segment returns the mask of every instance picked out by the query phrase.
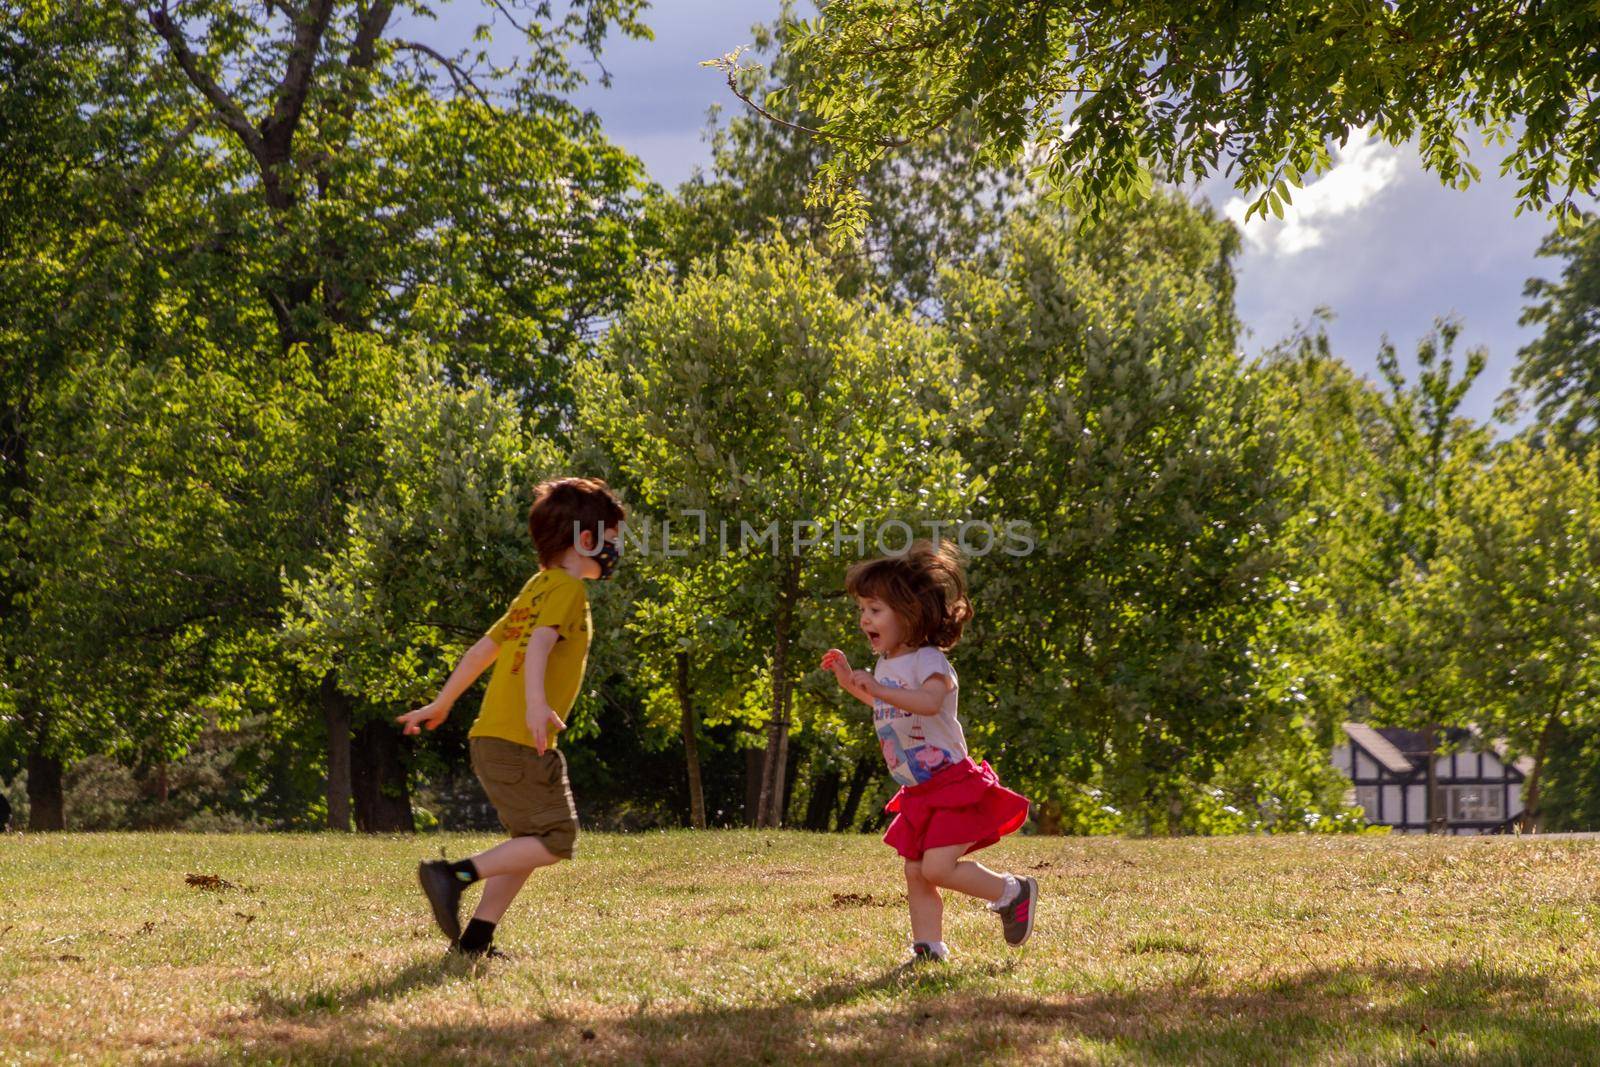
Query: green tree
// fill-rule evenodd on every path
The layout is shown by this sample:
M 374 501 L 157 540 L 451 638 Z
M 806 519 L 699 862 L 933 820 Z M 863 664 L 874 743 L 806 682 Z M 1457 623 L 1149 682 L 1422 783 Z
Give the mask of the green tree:
M 1348 780 L 1336 772 L 1328 758 L 1360 692 L 1330 651 L 1345 639 L 1347 620 L 1384 591 L 1367 572 L 1373 540 L 1368 522 L 1381 511 L 1360 506 L 1371 496 L 1372 454 L 1388 437 L 1380 392 L 1332 354 L 1321 310 L 1317 318 L 1268 351 L 1258 365 L 1279 442 L 1278 465 L 1288 517 L 1281 536 L 1281 587 L 1272 612 L 1273 653 L 1261 662 L 1267 689 L 1288 696 L 1295 708 L 1257 756 L 1246 756 L 1246 765 L 1277 784 L 1266 801 L 1269 811 L 1315 825 L 1342 825 L 1338 811 Z
M 736 113 L 723 124 L 716 109 L 710 126 L 711 162 L 660 204 L 664 242 L 679 270 L 744 240 L 761 239 L 776 227 L 792 240 L 803 240 L 825 251 L 847 295 L 875 286 L 894 301 L 925 309 L 937 300 L 939 271 L 946 265 L 978 259 L 993 251 L 1006 211 L 1025 197 L 1018 167 L 994 167 L 980 161 L 966 124 L 874 162 L 855 179 L 856 194 L 876 205 L 862 242 L 841 241 L 829 232 L 830 210 L 807 196 L 812 174 L 832 155 L 827 144 L 804 131 L 817 120 L 800 106 L 792 86 L 812 80 L 812 71 L 787 45 L 795 23 L 790 2 L 772 23 L 752 26 L 757 54 L 770 58 L 770 67 L 746 65 L 733 77 L 733 87 L 744 96 L 762 95 L 773 121 L 750 113 Z
M 702 767 L 703 734 L 707 726 L 747 722 L 752 694 L 762 692 L 764 682 L 753 668 L 752 644 L 755 639 L 744 619 L 732 614 L 726 591 L 741 579 L 739 563 L 719 557 L 689 559 L 645 556 L 630 561 L 631 611 L 626 623 L 631 669 L 645 693 L 645 708 L 659 730 L 676 732 L 682 743 L 689 800 L 688 825 L 704 829 L 708 822 Z
M 263 23 L 249 5 L 213 0 L 186 8 L 180 20 L 164 4 L 145 13 L 172 74 L 180 73 L 213 134 L 250 178 L 237 188 L 258 268 L 257 283 L 284 349 L 303 344 L 321 381 L 341 330 L 371 330 L 443 342 L 446 367 L 458 374 L 486 373 L 518 393 L 548 431 L 561 427 L 571 406 L 560 374 L 588 326 L 610 311 L 634 252 L 629 218 L 639 177 L 638 164 L 600 141 L 593 122 L 559 99 L 582 80 L 569 49 L 597 51 L 611 27 L 642 35 L 635 0 L 589 0 L 518 23 L 501 5 L 490 5 L 519 31 L 526 51 L 509 71 L 482 71 L 482 53 L 445 54 L 431 45 L 398 36 L 395 3 L 348 4 L 315 0 L 301 9 L 269 9 Z M 345 508 L 362 481 L 358 448 L 316 452 L 321 484 L 300 551 L 313 558 L 337 543 Z M 357 765 L 385 765 L 384 781 L 402 776 L 393 735 L 372 727 L 357 734 L 366 747 Z M 407 4 L 412 15 L 431 13 L 426 4 Z M 330 753 L 343 749 L 343 739 L 330 735 Z M 192 39 L 189 27 L 204 25 L 206 36 Z M 345 793 L 345 783 L 330 780 L 330 793 Z
M 440 360 L 442 379 L 460 382 L 486 375 L 550 435 L 570 425 L 571 400 L 562 370 L 619 300 L 636 245 L 641 168 L 560 97 L 579 77 L 570 49 L 596 49 L 610 26 L 643 33 L 627 0 L 580 5 L 521 22 L 526 54 L 514 68 L 479 78 L 473 60 L 395 37 L 397 10 L 426 15 L 425 5 L 315 2 L 300 6 L 209 3 L 105 6 L 89 14 L 42 3 L 7 34 L 9 63 L 39 66 L 4 105 L 28 115 L 33 80 L 61 90 L 19 141 L 29 165 L 56 172 L 59 203 L 19 197 L 7 206 L 33 241 L 5 258 L 27 312 L 8 323 L 7 374 L 19 376 L 28 407 L 8 416 L 7 478 L 24 489 L 8 495 L 7 572 L 32 617 L 88 621 L 90 630 L 33 625 L 8 633 L 8 733 L 49 761 L 109 743 L 61 718 L 77 714 L 23 668 L 56 666 L 73 644 L 147 660 L 124 679 L 165 677 L 163 702 L 193 709 L 242 677 L 268 674 L 284 583 L 341 551 L 349 510 L 385 480 L 380 411 L 418 382 L 351 355 L 422 343 Z M 56 464 L 46 485 L 13 458 L 40 454 L 41 433 L 58 454 L 106 457 L 105 464 Z M 326 675 L 278 691 L 288 709 L 311 711 L 329 691 Z M 136 731 L 161 717 L 106 712 L 97 721 Z M 392 744 L 358 755 L 357 763 L 399 767 Z M 102 599 L 48 604 L 48 591 L 95 590 Z M 120 389 L 117 373 L 157 384 L 138 396 Z M 237 566 L 215 566 L 217 523 Z M 188 725 L 160 731 L 151 744 L 182 744 Z M 343 767 L 344 740 L 328 737 L 329 768 Z M 164 538 L 155 544 L 111 538 L 132 528 Z M 53 571 L 27 561 L 28 545 L 51 556 Z M 129 635 L 157 636 L 183 645 L 162 648 Z M 137 600 L 109 601 L 117 589 L 142 590 Z M 42 368 L 67 368 L 47 389 Z M 336 775 L 329 796 L 350 795 Z
M 1436 565 L 1409 588 L 1404 601 L 1420 644 L 1436 655 L 1434 670 L 1449 681 L 1455 716 L 1534 760 L 1523 794 L 1526 828 L 1538 828 L 1544 816 L 1542 786 L 1553 740 L 1564 730 L 1582 734 L 1593 729 L 1600 711 L 1600 485 L 1593 468 L 1557 448 L 1539 449 L 1519 439 L 1498 450 L 1491 463 L 1463 480 L 1441 527 L 1441 544 Z
M 1513 376 L 1514 388 L 1506 394 L 1506 416 L 1519 414 L 1518 390 L 1527 395 L 1535 416 L 1536 432 L 1575 454 L 1588 455 L 1600 425 L 1600 218 L 1590 214 L 1568 232 L 1555 231 L 1540 244 L 1539 255 L 1565 259 L 1560 280 L 1528 279 L 1523 292 L 1528 301 L 1518 323 L 1541 327 L 1540 335 L 1521 350 Z
M 1415 381 L 1408 381 L 1395 347 L 1386 340 L 1379 352 L 1380 386 L 1359 381 L 1329 352 L 1327 334 L 1318 324 L 1271 355 L 1264 368 L 1276 383 L 1288 446 L 1284 454 L 1295 485 L 1293 514 L 1284 547 L 1300 602 L 1298 631 L 1285 638 L 1308 705 L 1331 744 L 1339 721 L 1354 718 L 1415 729 L 1443 744 L 1442 726 L 1479 726 L 1460 701 L 1458 687 L 1442 665 L 1448 655 L 1420 625 L 1411 600 L 1412 590 L 1433 570 L 1440 551 L 1442 532 L 1463 479 L 1472 477 L 1488 446 L 1487 430 L 1459 416 L 1460 405 L 1484 367 L 1487 353 L 1474 349 L 1458 371 L 1454 349 L 1460 325 L 1443 319 L 1417 344 Z M 1427 790 L 1431 812 L 1440 811 L 1430 771 Z
M 1203 783 L 1259 730 L 1257 647 L 1271 608 L 1281 514 L 1274 442 L 1259 391 L 1235 354 L 1229 261 L 1238 240 L 1232 227 L 1172 196 L 1076 239 L 1051 220 L 1017 221 L 1006 237 L 1003 269 L 992 275 L 969 270 L 952 277 L 946 322 L 986 416 L 964 439 L 967 460 L 990 480 L 985 499 L 998 515 L 1032 525 L 1038 548 L 1025 560 L 992 555 L 971 568 L 977 609 L 964 707 L 978 739 L 1002 738 L 1007 774 L 1043 793 L 1045 826 L 1061 818 L 1069 783 L 1102 785 L 1108 802 L 1132 828 L 1179 828 L 1185 783 Z
M 1440 649 L 1426 640 L 1409 608 L 1408 590 L 1432 571 L 1440 548 L 1443 526 L 1461 482 L 1481 460 L 1488 443 L 1487 430 L 1458 415 L 1462 401 L 1486 363 L 1486 351 L 1470 351 L 1458 377 L 1452 350 L 1460 326 L 1445 320 L 1418 343 L 1416 382 L 1407 384 L 1392 344 L 1385 343 L 1378 356 L 1383 379 L 1380 435 L 1362 457 L 1367 471 L 1350 485 L 1358 491 L 1347 499 L 1345 514 L 1355 540 L 1347 542 L 1340 572 L 1351 587 L 1338 639 L 1330 647 L 1330 658 L 1351 681 L 1356 715 L 1379 723 L 1419 729 L 1436 749 L 1446 741 L 1441 727 L 1475 725 L 1471 716 L 1456 718 L 1456 712 L 1470 711 L 1454 700 L 1453 681 L 1440 668 Z M 1430 825 L 1438 825 L 1444 814 L 1429 760 L 1426 795 Z
M 1571 214 L 1578 199 L 1596 190 L 1600 164 L 1600 68 L 1593 59 L 1600 18 L 1584 0 L 1527 5 L 1519 2 L 1408 4 L 1291 3 L 1251 8 L 1219 3 L 1033 4 L 1000 9 L 988 0 L 837 0 L 792 33 L 792 49 L 816 76 L 795 86 L 800 106 L 822 119 L 816 128 L 834 150 L 818 177 L 822 190 L 837 197 L 878 157 L 947 130 L 956 116 L 971 114 L 988 156 L 1005 162 L 1031 156 L 1052 182 L 1091 214 L 1130 194 L 1148 193 L 1153 173 L 1182 184 L 1227 169 L 1241 193 L 1257 194 L 1251 209 L 1281 211 L 1291 188 L 1329 165 L 1328 145 L 1365 126 L 1393 145 L 1417 139 L 1424 165 L 1452 187 L 1477 179 L 1463 135 L 1473 128 L 1512 147 L 1502 167 L 1519 181 L 1519 206 Z
M 62 766 L 81 745 L 83 716 L 93 717 L 86 693 L 52 700 L 44 688 L 57 660 L 52 626 L 40 623 L 41 587 L 53 562 L 71 559 L 78 528 L 54 529 L 41 511 L 65 507 L 61 472 L 82 483 L 67 463 L 79 435 L 94 424 L 95 382 L 119 386 L 115 371 L 128 369 L 124 355 L 136 345 L 157 362 L 172 353 L 170 321 L 156 294 L 164 282 L 207 303 L 227 282 L 207 275 L 208 248 L 195 242 L 195 207 L 215 190 L 217 177 L 197 169 L 186 145 L 195 128 L 158 85 L 142 80 L 125 58 L 130 39 L 119 15 L 102 7 L 33 3 L 12 9 L 0 23 L 0 384 L 0 589 L 7 621 L 0 636 L 0 774 L 25 763 L 33 829 L 63 828 Z M 68 644 L 96 645 L 98 634 L 70 634 Z M 78 503 L 82 512 L 93 513 L 92 495 Z
M 534 438 L 510 395 L 482 379 L 457 385 L 445 379 L 424 354 L 382 351 L 379 341 L 353 338 L 353 347 L 372 349 L 361 362 L 392 367 L 401 387 L 367 393 L 368 401 L 394 397 L 371 411 L 382 456 L 374 476 L 346 511 L 347 536 L 286 584 L 283 639 L 291 659 L 311 677 L 327 680 L 320 696 L 328 734 L 345 737 L 358 724 L 357 748 L 399 748 L 388 719 L 428 699 L 449 667 L 485 629 L 535 565 L 524 522 L 530 488 L 558 471 L 559 453 L 551 443 Z M 399 756 L 374 766 L 352 768 L 356 828 L 364 830 L 411 824 L 407 777 L 384 773 L 405 764 Z M 333 809 L 345 797 L 330 796 L 330 824 L 348 826 L 349 814 Z
M 709 574 L 680 570 L 697 557 L 666 556 L 660 539 L 637 567 L 662 570 L 654 595 L 670 600 L 696 581 L 691 609 L 656 609 L 678 620 L 655 639 L 672 651 L 685 636 L 682 620 L 703 614 L 740 621 L 717 646 L 734 677 L 752 678 L 738 703 L 763 721 L 767 738 L 755 815 L 759 826 L 783 822 L 789 745 L 796 712 L 796 684 L 843 631 L 842 561 L 833 550 L 836 523 L 848 545 L 854 529 L 886 519 L 948 518 L 958 504 L 981 492 L 981 480 L 968 478 L 955 445 L 955 366 L 933 333 L 897 313 L 839 296 L 829 266 L 817 252 L 777 241 L 738 248 L 725 255 L 722 270 L 703 262 L 686 276 L 652 275 L 604 340 L 603 358 L 579 371 L 581 423 L 604 441 L 644 512 L 672 521 L 690 510 L 702 513 L 707 542 L 699 554 L 720 556 L 724 565 Z M 697 538 L 698 518 L 678 523 L 678 538 Z M 872 532 L 860 548 L 872 552 Z

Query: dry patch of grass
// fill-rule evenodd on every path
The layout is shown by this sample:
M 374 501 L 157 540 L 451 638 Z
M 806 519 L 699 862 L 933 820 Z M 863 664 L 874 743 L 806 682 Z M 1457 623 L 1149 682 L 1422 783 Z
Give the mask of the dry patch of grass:
M 948 966 L 900 971 L 907 928 L 898 860 L 873 838 L 757 831 L 585 837 L 578 861 L 536 875 L 502 927 L 500 943 L 513 959 L 474 964 L 446 958 L 414 884 L 414 862 L 444 844 L 452 856 L 487 845 L 493 838 L 142 835 L 10 836 L 0 842 L 0 1062 L 311 1063 L 818 1063 L 829 1062 L 1181 1064 L 1589 1064 L 1600 1062 L 1600 844 L 1586 841 L 1336 838 L 1133 840 L 1013 838 L 983 855 L 989 863 L 1034 874 L 1043 889 L 1039 926 L 1026 950 L 1006 949 L 993 916 L 964 899 L 947 903 Z

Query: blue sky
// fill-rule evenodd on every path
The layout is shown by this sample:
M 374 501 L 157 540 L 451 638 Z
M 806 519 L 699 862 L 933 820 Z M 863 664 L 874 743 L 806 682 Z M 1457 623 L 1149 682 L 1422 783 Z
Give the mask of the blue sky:
M 1485 180 L 1464 192 L 1447 189 L 1422 169 L 1414 152 L 1360 142 L 1359 136 L 1346 145 L 1334 169 L 1298 193 L 1283 222 L 1254 220 L 1245 230 L 1245 250 L 1237 263 L 1239 311 L 1250 332 L 1243 343 L 1251 354 L 1284 336 L 1322 304 L 1335 314 L 1330 329 L 1334 352 L 1360 372 L 1374 376 L 1379 342 L 1387 334 L 1406 356 L 1439 316 L 1454 315 L 1464 324 L 1459 349 L 1487 347 L 1488 366 L 1466 403 L 1468 415 L 1488 419 L 1531 332 L 1518 326 L 1524 281 L 1534 275 L 1553 276 L 1560 264 L 1534 256 L 1549 223 L 1540 215 L 1515 216 L 1515 182 L 1498 177 L 1498 151 L 1482 149 L 1473 154 Z M 655 41 L 613 40 L 603 55 L 614 82 L 608 89 L 590 84 L 577 99 L 600 116 L 609 137 L 642 158 L 654 180 L 671 188 L 708 158 L 703 133 L 709 107 L 739 108 L 719 74 L 698 64 L 750 41 L 750 25 L 777 13 L 776 0 L 661 0 L 645 16 L 655 33 Z M 446 24 L 433 28 L 429 38 L 468 34 L 478 15 L 464 2 L 445 9 Z M 1243 212 L 1229 185 L 1213 182 L 1198 190 L 1231 216 Z

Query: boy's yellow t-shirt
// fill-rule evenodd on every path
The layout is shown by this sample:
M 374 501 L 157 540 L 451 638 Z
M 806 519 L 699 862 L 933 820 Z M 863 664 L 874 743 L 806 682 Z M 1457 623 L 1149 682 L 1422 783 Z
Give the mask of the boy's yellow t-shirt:
M 559 568 L 547 568 L 528 581 L 502 617 L 486 633 L 501 646 L 478 717 L 469 732 L 470 737 L 496 737 L 531 747 L 535 744 L 526 722 L 524 661 L 531 631 L 546 626 L 557 628 L 560 637 L 550 651 L 545 672 L 545 694 L 551 709 L 564 719 L 574 702 L 583 676 L 590 639 L 590 614 L 584 582 Z M 554 732 L 550 733 L 549 745 L 555 745 Z

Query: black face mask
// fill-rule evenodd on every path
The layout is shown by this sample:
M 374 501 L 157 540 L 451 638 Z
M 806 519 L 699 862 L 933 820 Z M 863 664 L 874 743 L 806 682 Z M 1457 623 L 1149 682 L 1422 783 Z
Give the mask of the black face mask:
M 600 569 L 599 579 L 604 580 L 609 579 L 613 575 L 621 554 L 620 549 L 616 543 L 609 541 L 604 541 L 592 557 L 597 563 Z

